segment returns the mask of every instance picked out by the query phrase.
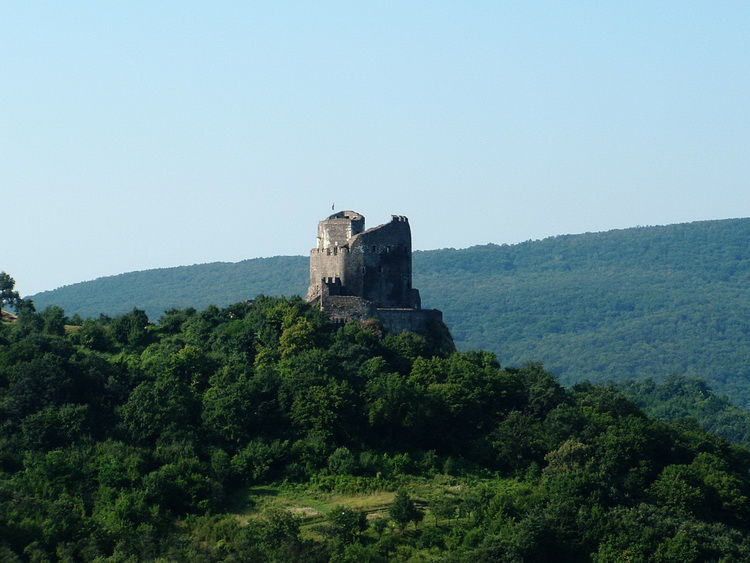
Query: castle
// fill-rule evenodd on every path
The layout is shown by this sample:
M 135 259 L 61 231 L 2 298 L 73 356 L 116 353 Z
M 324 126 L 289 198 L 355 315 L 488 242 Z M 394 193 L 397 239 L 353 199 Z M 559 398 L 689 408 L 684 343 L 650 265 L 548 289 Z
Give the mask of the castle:
M 310 284 L 306 299 L 328 313 L 333 323 L 378 318 L 388 332 L 413 332 L 424 335 L 439 334 L 452 345 L 452 340 L 439 311 L 422 309 L 419 291 L 412 287 L 412 254 L 410 225 L 406 217 L 393 215 L 388 223 L 365 230 L 365 216 L 353 211 L 341 211 L 318 223 L 317 246 L 310 252 Z

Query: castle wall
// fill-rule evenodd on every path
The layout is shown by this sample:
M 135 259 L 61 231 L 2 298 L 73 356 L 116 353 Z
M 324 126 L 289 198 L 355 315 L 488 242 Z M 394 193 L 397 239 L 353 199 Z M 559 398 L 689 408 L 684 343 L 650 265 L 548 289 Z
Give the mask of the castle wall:
M 376 310 L 370 302 L 359 297 L 351 296 L 324 296 L 321 297 L 321 307 L 325 310 L 329 312 L 329 316 L 333 322 L 344 322 L 350 320 L 364 320 L 377 316 Z
M 332 215 L 318 224 L 318 234 L 316 248 L 312 249 L 310 255 L 310 285 L 308 289 L 307 300 L 312 299 L 322 291 L 322 280 L 340 280 L 342 294 L 357 295 L 348 290 L 350 283 L 357 286 L 357 279 L 351 279 L 352 270 L 348 265 L 350 247 L 348 242 L 351 238 L 363 232 L 365 224 L 365 217 L 353 211 L 342 211 Z
M 412 287 L 412 254 L 410 226 L 407 217 L 393 216 L 388 223 L 366 230 L 364 216 L 352 211 L 342 211 L 319 223 L 317 245 L 310 253 L 310 284 L 307 296 L 308 302 L 319 302 L 322 309 L 327 311 L 332 321 L 336 323 L 378 317 L 386 330 L 393 333 L 412 332 L 424 335 L 432 335 L 448 349 L 453 349 L 453 342 L 449 331 L 442 321 L 442 312 L 435 310 L 422 310 L 418 291 Z
M 354 237 L 350 242 L 351 254 L 353 258 L 347 266 L 349 284 L 357 284 L 352 288 L 356 294 L 375 303 L 379 307 L 413 307 L 411 269 L 412 271 L 411 244 L 411 234 L 408 221 L 405 217 L 393 216 L 390 222 L 366 231 Z
M 351 211 L 343 211 L 330 216 L 326 221 L 321 221 L 318 226 L 318 238 L 317 249 L 329 249 L 338 246 L 345 246 L 350 238 L 364 231 L 365 223 L 365 218 L 361 214 Z
M 312 249 L 310 257 L 310 286 L 308 290 L 308 299 L 321 292 L 321 280 L 327 279 L 340 280 L 343 292 L 349 278 L 347 271 L 347 261 L 349 258 L 349 250 L 348 246 L 335 246 L 324 249 L 320 248 Z
M 385 329 L 392 333 L 413 332 L 420 334 L 425 334 L 429 332 L 436 323 L 442 324 L 442 312 L 438 310 L 421 310 L 405 309 L 379 308 L 377 311 L 377 316 L 381 321 Z
M 307 299 L 312 299 L 322 291 L 323 280 L 340 280 L 340 294 L 361 297 L 370 301 L 379 307 L 401 307 L 420 308 L 418 292 L 412 288 L 411 235 L 408 218 L 393 215 L 389 223 L 364 231 L 364 217 L 356 212 L 344 211 L 318 223 L 318 244 L 310 253 L 310 285 Z

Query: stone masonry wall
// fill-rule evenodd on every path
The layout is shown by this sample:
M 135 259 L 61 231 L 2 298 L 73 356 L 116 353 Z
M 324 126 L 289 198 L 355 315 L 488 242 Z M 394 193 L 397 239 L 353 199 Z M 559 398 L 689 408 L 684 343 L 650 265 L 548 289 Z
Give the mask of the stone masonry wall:
M 318 244 L 310 253 L 310 284 L 307 296 L 308 302 L 317 302 L 323 310 L 327 311 L 332 322 L 338 323 L 377 317 L 387 331 L 394 333 L 411 332 L 434 337 L 448 349 L 454 349 L 450 333 L 442 320 L 442 312 L 435 310 L 422 310 L 418 289 L 412 288 L 412 258 L 411 233 L 408 218 L 392 215 L 390 222 L 364 231 L 365 217 L 353 211 L 342 211 L 331 216 L 318 224 Z

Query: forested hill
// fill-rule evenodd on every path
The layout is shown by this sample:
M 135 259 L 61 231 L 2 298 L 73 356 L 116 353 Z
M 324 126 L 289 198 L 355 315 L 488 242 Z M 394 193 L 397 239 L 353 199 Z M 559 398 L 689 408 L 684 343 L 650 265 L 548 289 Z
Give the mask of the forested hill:
M 39 310 L 49 305 L 60 305 L 71 315 L 78 314 L 84 318 L 97 317 L 101 314 L 112 316 L 128 312 L 135 307 L 145 310 L 150 318 L 157 319 L 167 310 L 174 308 L 194 307 L 202 309 L 210 305 L 223 306 L 252 298 L 260 294 L 279 296 L 305 295 L 309 277 L 309 259 L 299 256 L 278 257 L 252 259 L 234 263 L 221 262 L 132 272 L 79 283 L 29 296 Z
M 727 398 L 718 396 L 711 391 L 703 381 L 678 375 L 671 375 L 659 383 L 650 378 L 625 380 L 617 384 L 618 389 L 650 415 L 665 420 L 699 427 L 706 431 L 717 435 L 731 442 L 750 448 L 750 412 L 732 405 Z
M 460 349 L 494 350 L 505 364 L 518 365 L 527 360 L 540 360 L 566 384 L 582 379 L 603 380 L 679 373 L 704 379 L 720 394 L 725 393 L 738 404 L 750 406 L 750 251 L 750 219 L 735 219 L 562 236 L 512 245 L 487 245 L 458 250 L 448 249 L 414 253 L 414 284 L 421 290 L 424 306 L 441 309 Z M 32 296 L 39 309 L 52 304 L 61 305 L 69 315 L 118 314 L 139 306 L 155 319 L 172 307 L 224 305 L 258 295 L 304 294 L 307 283 L 307 257 L 277 257 L 230 264 L 213 264 L 131 273 L 70 286 Z
M 750 218 L 642 228 L 553 238 L 510 246 L 484 246 L 461 250 L 442 250 L 415 257 L 416 282 L 431 305 L 443 310 L 458 346 L 494 350 L 503 361 L 513 364 L 529 359 L 541 361 L 567 384 L 584 378 L 597 381 L 680 373 L 709 381 L 714 390 L 747 407 L 750 402 Z
M 222 308 L 173 310 L 152 324 L 141 310 L 70 326 L 57 308 L 38 313 L 24 306 L 17 322 L 0 324 L 0 562 L 119 562 L 140 561 L 363 563 L 442 561 L 448 563 L 505 562 L 750 561 L 750 451 L 699 430 L 695 424 L 652 419 L 610 385 L 580 384 L 565 390 L 540 364 L 502 368 L 491 352 L 451 352 L 415 334 L 384 334 L 373 321 L 333 328 L 322 313 L 298 299 L 260 298 Z M 635 390 L 646 403 L 660 391 L 647 386 Z

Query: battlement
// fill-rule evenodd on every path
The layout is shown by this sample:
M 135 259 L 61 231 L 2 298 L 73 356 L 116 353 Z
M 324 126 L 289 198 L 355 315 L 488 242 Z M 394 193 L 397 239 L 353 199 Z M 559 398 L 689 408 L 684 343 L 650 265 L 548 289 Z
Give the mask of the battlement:
M 324 248 L 317 248 L 311 249 L 311 253 L 317 253 L 324 254 L 328 256 L 334 255 L 338 255 L 340 253 L 347 253 L 351 250 L 346 246 L 340 246 L 336 245 L 336 246 Z
M 317 249 L 324 250 L 346 245 L 347 241 L 354 236 L 364 231 L 365 223 L 365 217 L 355 211 L 342 211 L 331 215 L 325 220 L 320 222 L 318 228 L 318 232 Z
M 364 226 L 364 216 L 354 211 L 348 210 L 344 210 L 333 214 L 329 216 L 326 220 L 327 221 L 338 219 L 344 219 L 355 222 L 362 220 L 362 226 Z
M 310 284 L 307 298 L 312 299 L 323 291 L 326 279 L 339 279 L 341 286 L 336 288 L 337 295 L 362 297 L 378 307 L 396 307 L 419 308 L 419 300 L 414 298 L 411 274 L 411 234 L 407 217 L 393 215 L 389 223 L 365 230 L 365 217 L 355 211 L 343 211 L 332 215 L 318 224 L 317 246 L 310 252 Z
M 408 217 L 392 214 L 390 222 L 365 230 L 365 216 L 353 211 L 341 211 L 318 223 L 317 246 L 310 251 L 310 282 L 306 301 L 318 303 L 335 323 L 378 317 L 386 329 L 395 332 L 410 331 L 425 334 L 434 332 L 436 327 L 452 343 L 449 332 L 442 322 L 442 312 L 433 310 L 421 310 L 421 299 L 418 290 L 412 287 L 412 258 L 411 235 Z

